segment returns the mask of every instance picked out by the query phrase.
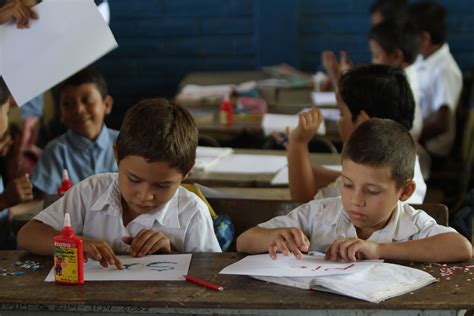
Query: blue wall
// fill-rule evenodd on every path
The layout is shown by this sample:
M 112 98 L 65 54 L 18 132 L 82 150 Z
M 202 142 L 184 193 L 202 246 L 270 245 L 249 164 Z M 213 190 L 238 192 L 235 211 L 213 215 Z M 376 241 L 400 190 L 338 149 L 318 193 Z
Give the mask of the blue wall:
M 355 63 L 369 63 L 369 55 L 366 36 L 370 26 L 368 9 L 373 0 L 132 0 L 109 0 L 111 11 L 111 27 L 120 47 L 97 62 L 97 67 L 105 73 L 112 95 L 116 101 L 113 113 L 109 120 L 111 126 L 118 128 L 124 111 L 139 99 L 156 96 L 173 97 L 180 81 L 189 71 L 247 70 L 259 69 L 263 66 L 285 62 L 305 71 L 314 72 L 320 68 L 320 54 L 322 50 L 347 50 Z M 462 70 L 466 71 L 474 65 L 474 5 L 471 0 L 443 0 L 442 4 L 449 10 L 449 41 L 451 49 Z

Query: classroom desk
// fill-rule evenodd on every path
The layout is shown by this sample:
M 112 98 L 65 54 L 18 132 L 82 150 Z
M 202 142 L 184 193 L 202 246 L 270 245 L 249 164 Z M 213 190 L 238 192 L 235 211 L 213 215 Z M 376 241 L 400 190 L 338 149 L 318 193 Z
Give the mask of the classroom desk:
M 193 170 L 185 181 L 187 183 L 198 183 L 207 186 L 221 186 L 244 187 L 278 187 L 271 184 L 271 181 L 275 175 L 271 173 L 251 174 L 238 174 L 234 173 L 230 174 L 226 173 L 215 173 L 198 170 Z M 338 165 L 341 163 L 339 154 L 319 153 L 311 153 L 310 158 L 313 163 L 321 165 Z M 247 149 L 234 149 L 234 154 L 244 154 L 267 155 L 286 156 L 286 151 L 282 150 L 269 150 Z
M 474 282 L 466 281 L 473 276 L 459 269 L 450 279 L 440 276 L 439 268 L 429 268 L 435 277 L 440 277 L 441 281 L 416 291 L 376 304 L 325 292 L 303 290 L 259 281 L 245 276 L 219 275 L 218 271 L 241 258 L 243 254 L 231 253 L 194 253 L 190 269 L 190 274 L 223 286 L 225 291 L 220 292 L 214 291 L 189 282 L 171 281 L 86 282 L 84 286 L 64 286 L 43 282 L 52 264 L 52 258 L 35 256 L 19 251 L 1 251 L 0 256 L 0 263 L 2 267 L 12 268 L 17 260 L 32 260 L 46 264 L 46 268 L 33 272 L 29 271 L 23 276 L 0 277 L 0 312 L 1 316 L 12 315 L 49 315 L 53 312 L 58 315 L 73 313 L 77 315 L 97 315 L 104 312 L 115 315 L 136 314 L 162 314 L 225 315 L 346 315 L 350 314 L 365 315 L 455 315 L 458 310 L 471 310 L 465 315 L 471 315 L 474 310 Z M 458 264 L 463 267 L 469 264 Z M 474 259 L 469 263 L 474 265 Z M 427 265 L 414 265 L 420 267 Z
M 225 195 L 243 198 L 265 199 L 278 200 L 291 200 L 289 188 L 259 187 L 210 187 L 214 190 L 220 192 Z

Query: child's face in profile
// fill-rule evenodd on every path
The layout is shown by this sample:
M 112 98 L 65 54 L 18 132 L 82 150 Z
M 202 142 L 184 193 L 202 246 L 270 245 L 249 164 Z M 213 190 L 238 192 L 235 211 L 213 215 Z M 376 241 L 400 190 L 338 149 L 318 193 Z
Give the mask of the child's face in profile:
M 67 85 L 61 90 L 60 97 L 60 106 L 62 122 L 70 129 L 82 136 L 94 141 L 100 134 L 105 116 L 110 113 L 112 106 L 112 100 L 110 96 L 102 97 L 99 91 L 94 83 L 85 83 L 77 86 Z
M 348 159 L 344 159 L 343 162 L 341 195 L 344 208 L 352 222 L 356 228 L 359 238 L 366 239 L 375 231 L 379 230 L 386 226 L 396 205 L 402 194 L 403 188 L 397 189 L 396 183 L 392 178 L 391 171 L 389 167 L 376 168 L 361 164 L 356 163 Z
M 352 114 L 347 105 L 342 98 L 339 92 L 336 92 L 337 105 L 339 109 L 340 113 L 340 117 L 338 121 L 338 127 L 340 136 L 342 141 L 345 142 L 349 137 L 352 133 L 356 127 L 356 123 L 354 123 L 352 118 Z
M 374 64 L 391 65 L 398 65 L 398 61 L 395 55 L 396 54 L 391 54 L 386 52 L 380 45 L 376 40 L 370 39 L 369 41 L 369 45 L 372 57 L 372 63 Z
M 122 203 L 124 214 L 129 216 L 132 219 L 142 214 L 150 212 L 155 210 L 169 201 L 173 196 L 181 183 L 184 175 L 175 168 L 170 167 L 168 163 L 163 161 L 148 162 L 142 156 L 129 155 L 119 161 L 119 185 L 123 199 Z

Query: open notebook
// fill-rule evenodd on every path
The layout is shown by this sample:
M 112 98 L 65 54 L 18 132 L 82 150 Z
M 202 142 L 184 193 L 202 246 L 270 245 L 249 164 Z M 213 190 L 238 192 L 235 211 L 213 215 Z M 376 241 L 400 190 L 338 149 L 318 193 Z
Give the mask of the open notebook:
M 340 264 L 339 272 L 335 267 L 320 269 L 305 269 L 299 273 L 314 273 L 310 276 L 287 276 L 289 275 L 298 275 L 291 271 L 295 260 L 293 256 L 286 257 L 279 255 L 277 260 L 272 263 L 266 265 L 269 269 L 259 275 L 255 272 L 262 267 L 266 259 L 255 256 L 249 256 L 241 260 L 248 264 L 237 266 L 239 270 L 235 270 L 236 264 L 227 267 L 219 273 L 228 274 L 245 274 L 244 272 L 257 279 L 282 285 L 305 289 L 319 290 L 348 296 L 375 303 L 416 290 L 436 281 L 434 277 L 424 271 L 404 266 L 376 261 L 362 261 L 356 262 L 347 270 L 348 263 L 335 263 L 324 261 L 324 254 L 313 252 L 313 260 L 321 259 L 318 264 L 324 267 Z M 284 269 L 277 273 L 277 265 Z M 325 273 L 319 273 L 323 270 L 330 270 Z M 304 256 L 303 261 L 309 257 Z M 276 263 L 281 258 L 282 262 Z

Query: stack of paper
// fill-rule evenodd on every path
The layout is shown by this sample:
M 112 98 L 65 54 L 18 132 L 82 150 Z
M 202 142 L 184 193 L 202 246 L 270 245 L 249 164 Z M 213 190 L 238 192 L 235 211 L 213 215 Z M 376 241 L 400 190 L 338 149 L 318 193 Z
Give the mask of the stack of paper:
M 287 158 L 284 156 L 262 155 L 231 154 L 221 159 L 215 164 L 206 169 L 208 172 L 221 173 L 255 174 L 271 173 L 272 174 L 276 173 L 281 169 L 287 165 Z
M 322 105 L 325 106 L 335 106 L 337 105 L 336 96 L 335 92 L 312 92 L 312 98 L 313 104 L 320 106 Z
M 272 185 L 288 185 L 289 183 L 289 174 L 288 167 L 285 167 L 280 170 L 274 177 L 271 182 Z M 328 169 L 340 172 L 342 172 L 342 166 L 340 165 L 324 165 L 322 166 Z
M 223 148 L 219 147 L 210 147 L 198 146 L 196 152 L 196 164 L 194 168 L 206 171 L 211 167 L 218 163 L 222 158 L 233 153 L 233 149 L 227 147 Z
M 306 289 L 320 290 L 348 296 L 376 303 L 400 295 L 419 289 L 436 281 L 434 277 L 424 271 L 404 266 L 386 263 L 379 261 L 361 261 L 350 263 L 336 263 L 325 261 L 323 255 L 319 253 L 314 253 L 314 259 L 309 259 L 307 255 L 301 260 L 297 260 L 292 256 L 286 257 L 280 254 L 275 262 L 267 255 L 249 256 L 236 263 L 229 266 L 220 272 L 224 274 L 238 274 L 249 275 L 257 279 L 283 285 Z

